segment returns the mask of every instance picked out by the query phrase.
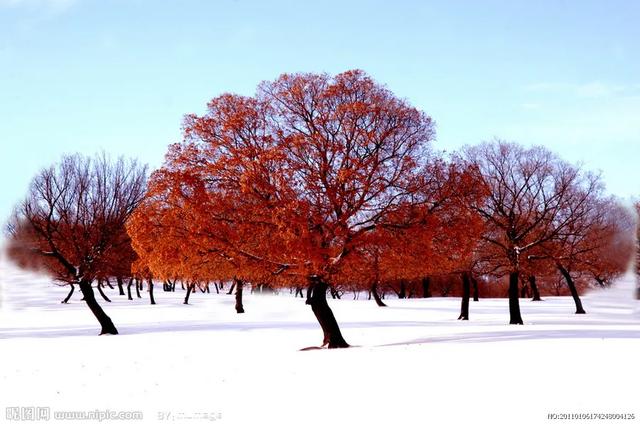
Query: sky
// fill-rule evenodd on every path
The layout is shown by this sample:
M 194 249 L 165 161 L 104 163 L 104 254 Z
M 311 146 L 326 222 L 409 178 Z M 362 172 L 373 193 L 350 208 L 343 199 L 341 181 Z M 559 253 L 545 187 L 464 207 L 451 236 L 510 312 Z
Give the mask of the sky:
M 610 193 L 626 198 L 640 194 L 640 17 L 640 2 L 632 1 L 419 1 L 306 1 L 187 0 L 177 1 L 113 0 L 0 0 L 0 221 L 5 221 L 15 204 L 22 199 L 32 178 L 42 168 L 58 161 L 64 153 L 92 154 L 102 151 L 137 158 L 152 169 L 160 166 L 169 143 L 179 142 L 182 117 L 188 113 L 203 113 L 208 100 L 226 91 L 252 96 L 258 83 L 290 72 L 327 72 L 333 74 L 357 67 L 436 120 L 436 149 L 452 152 L 462 146 L 496 138 L 532 145 L 544 145 L 567 160 L 601 172 Z

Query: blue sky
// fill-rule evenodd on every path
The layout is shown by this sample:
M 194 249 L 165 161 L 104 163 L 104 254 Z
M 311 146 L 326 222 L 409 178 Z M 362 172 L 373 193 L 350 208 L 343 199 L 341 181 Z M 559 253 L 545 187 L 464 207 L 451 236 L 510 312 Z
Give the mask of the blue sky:
M 220 0 L 202 1 L 84 0 L 0 0 L 0 179 L 0 220 L 4 219 L 24 193 L 33 174 L 65 153 L 106 151 L 136 157 L 154 167 L 160 164 L 168 144 L 179 140 L 182 115 L 202 112 L 207 100 L 225 91 L 251 95 L 261 80 L 272 79 L 282 73 L 303 71 L 336 73 L 353 68 L 361 68 L 434 118 L 437 124 L 436 148 L 449 150 L 497 137 L 529 144 L 543 144 L 571 162 L 582 161 L 588 169 L 601 169 L 609 191 L 623 197 L 640 194 L 640 31 L 640 2 L 629 1 L 351 1 L 270 1 Z

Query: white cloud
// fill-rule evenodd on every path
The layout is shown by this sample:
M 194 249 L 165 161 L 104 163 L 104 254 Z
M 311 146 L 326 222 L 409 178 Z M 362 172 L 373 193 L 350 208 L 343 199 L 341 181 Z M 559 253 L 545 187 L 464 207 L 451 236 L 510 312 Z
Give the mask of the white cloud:
M 525 90 L 531 92 L 552 93 L 569 94 L 577 97 L 586 98 L 599 98 L 610 97 L 620 95 L 632 95 L 637 94 L 640 90 L 640 84 L 619 84 L 607 83 L 599 81 L 594 81 L 586 83 L 578 84 L 565 83 L 543 82 L 535 83 L 525 86 Z
M 627 87 L 621 85 L 607 84 L 599 82 L 593 82 L 585 84 L 574 86 L 574 90 L 577 95 L 583 97 L 608 97 L 619 93 L 623 93 L 631 88 L 631 86 Z

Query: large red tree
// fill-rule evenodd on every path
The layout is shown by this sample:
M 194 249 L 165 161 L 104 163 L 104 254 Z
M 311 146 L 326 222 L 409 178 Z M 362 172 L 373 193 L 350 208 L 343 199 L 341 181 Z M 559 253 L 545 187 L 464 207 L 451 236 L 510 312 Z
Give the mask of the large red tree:
M 305 282 L 309 284 L 308 301 L 324 332 L 324 345 L 331 348 L 348 346 L 326 301 L 326 289 L 351 269 L 346 265 L 378 239 L 372 235 L 383 228 L 408 229 L 424 223 L 428 208 L 423 207 L 424 172 L 432 161 L 429 152 L 434 133 L 432 120 L 360 71 L 350 71 L 334 76 L 319 74 L 286 74 L 271 82 L 262 82 L 254 98 L 226 94 L 212 100 L 203 116 L 190 115 L 185 119 L 183 143 L 171 146 L 164 166 L 152 175 L 148 196 L 136 213 L 129 228 L 136 250 L 147 263 L 162 266 L 161 251 L 154 243 L 174 244 L 167 235 L 177 227 L 188 235 L 179 245 L 181 249 L 200 252 L 237 266 L 230 271 L 250 280 L 270 275 L 282 284 L 300 285 Z M 151 218 L 174 215 L 160 238 L 150 238 Z

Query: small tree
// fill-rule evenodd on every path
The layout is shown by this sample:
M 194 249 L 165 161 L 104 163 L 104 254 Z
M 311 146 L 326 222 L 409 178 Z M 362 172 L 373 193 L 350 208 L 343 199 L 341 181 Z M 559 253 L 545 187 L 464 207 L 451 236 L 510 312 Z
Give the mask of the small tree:
M 114 324 L 96 301 L 92 287 L 93 280 L 114 270 L 114 263 L 121 261 L 131 264 L 129 240 L 124 229 L 125 222 L 143 197 L 146 177 L 146 167 L 138 165 L 135 161 L 126 162 L 122 159 L 112 162 L 104 155 L 91 158 L 78 155 L 64 156 L 60 163 L 41 171 L 32 181 L 25 200 L 17 207 L 9 226 L 11 256 L 16 263 L 43 270 L 54 278 L 65 283 L 78 285 L 88 306 L 101 325 L 101 334 L 118 334 Z

